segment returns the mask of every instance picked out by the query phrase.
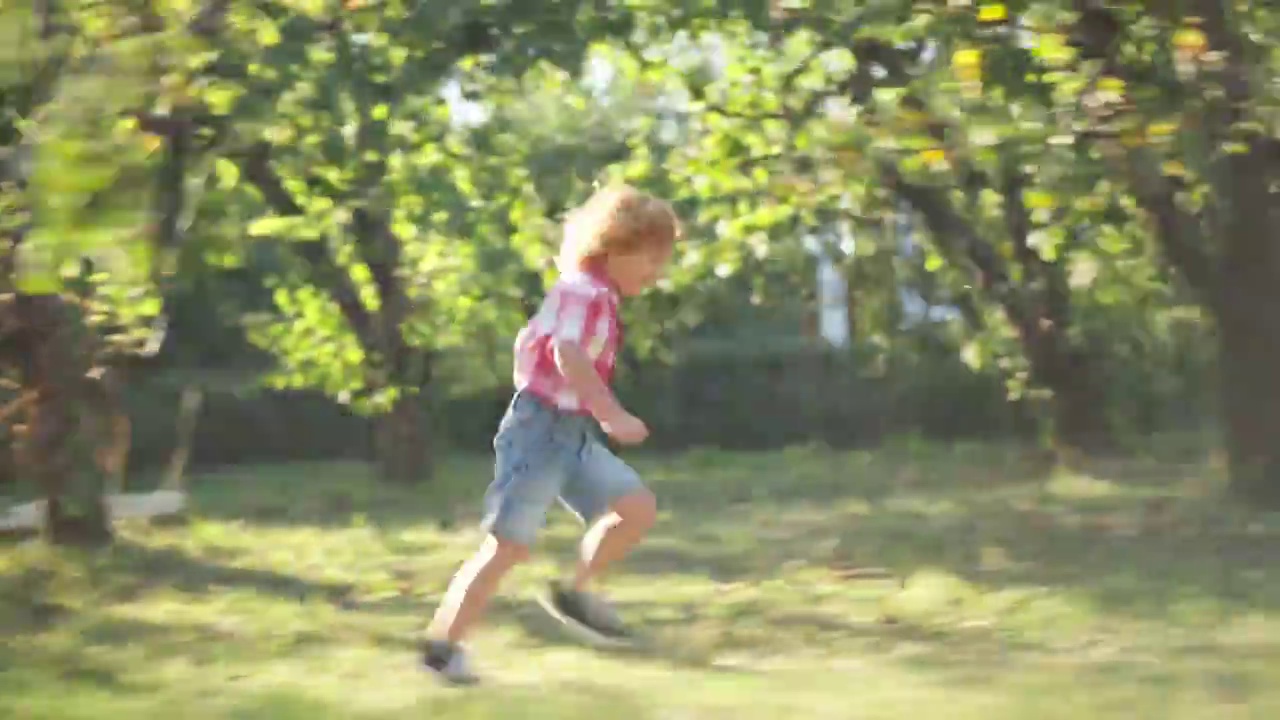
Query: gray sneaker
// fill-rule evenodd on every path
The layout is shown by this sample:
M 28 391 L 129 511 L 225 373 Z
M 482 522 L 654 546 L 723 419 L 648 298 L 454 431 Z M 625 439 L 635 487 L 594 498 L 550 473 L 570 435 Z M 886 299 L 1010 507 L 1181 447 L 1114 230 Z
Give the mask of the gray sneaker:
M 574 590 L 559 582 L 552 582 L 545 597 L 540 598 L 540 603 L 547 612 L 562 623 L 585 642 L 599 646 L 618 646 L 630 644 L 634 636 L 610 603 L 600 596 Z
M 443 641 L 429 640 L 424 643 L 422 662 L 425 668 L 443 682 L 453 685 L 472 685 L 478 682 L 480 678 L 472 671 L 467 652 L 459 645 Z

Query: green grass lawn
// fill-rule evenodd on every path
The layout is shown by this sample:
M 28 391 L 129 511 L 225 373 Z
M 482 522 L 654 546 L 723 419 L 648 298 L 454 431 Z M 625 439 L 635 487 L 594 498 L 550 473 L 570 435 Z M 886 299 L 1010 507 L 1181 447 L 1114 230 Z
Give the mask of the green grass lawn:
M 98 553 L 55 551 L 33 544 L 0 546 L 0 717 L 23 719 L 201 718 L 370 720 L 382 718 L 714 719 L 847 718 L 1215 720 L 1280 717 L 1280 521 L 1217 503 L 1219 472 L 1209 462 L 1113 461 L 1080 473 L 1041 472 L 1016 451 L 987 445 L 946 449 L 912 445 L 869 453 L 838 453 L 810 447 L 768 454 L 697 453 L 635 460 L 662 498 L 663 518 L 648 544 L 610 579 L 612 593 L 650 639 L 643 650 L 608 655 L 574 646 L 541 617 L 529 597 L 571 555 L 578 528 L 557 509 L 535 562 L 517 572 L 474 645 L 488 684 L 465 690 L 439 688 L 415 668 L 414 640 L 455 567 L 476 544 L 476 502 L 490 473 L 485 458 L 453 460 L 434 489 L 383 488 L 358 465 L 245 467 L 195 477 L 195 513 L 184 525 L 124 527 L 117 547 Z M 886 568 L 892 579 L 861 571 Z

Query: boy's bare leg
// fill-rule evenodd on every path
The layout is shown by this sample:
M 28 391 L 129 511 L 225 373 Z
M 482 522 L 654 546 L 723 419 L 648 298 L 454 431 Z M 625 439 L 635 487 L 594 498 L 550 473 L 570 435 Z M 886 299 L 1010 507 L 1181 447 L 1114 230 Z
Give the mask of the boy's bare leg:
M 454 577 L 428 629 L 428 639 L 454 644 L 460 643 L 483 614 L 502 579 L 514 566 L 528 558 L 528 546 L 502 541 L 491 535 L 486 540 L 480 549 L 465 563 Z
M 655 497 L 646 490 L 620 498 L 608 513 L 594 523 L 584 536 L 581 546 L 580 558 L 572 579 L 572 589 L 582 591 L 612 563 L 622 559 L 628 552 L 652 527 L 656 520 L 657 511 Z
M 610 603 L 602 597 L 584 590 L 612 563 L 622 558 L 653 525 L 656 518 L 656 503 L 648 490 L 640 490 L 624 496 L 612 504 L 611 510 L 593 524 L 583 539 L 580 558 L 570 583 L 553 582 L 543 606 L 587 642 L 608 645 L 630 642 L 632 634 Z

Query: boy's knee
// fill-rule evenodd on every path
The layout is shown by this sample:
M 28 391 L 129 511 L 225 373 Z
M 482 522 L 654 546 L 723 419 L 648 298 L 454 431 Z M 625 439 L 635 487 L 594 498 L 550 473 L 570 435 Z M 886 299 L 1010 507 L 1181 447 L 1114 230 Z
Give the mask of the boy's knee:
M 530 546 L 527 544 L 501 538 L 491 534 L 486 540 L 483 551 L 488 557 L 491 563 L 508 568 L 527 561 L 530 556 Z
M 657 506 L 656 497 L 650 492 L 646 490 L 631 494 L 619 499 L 614 505 L 613 510 L 625 523 L 639 530 L 649 530 L 657 521 Z

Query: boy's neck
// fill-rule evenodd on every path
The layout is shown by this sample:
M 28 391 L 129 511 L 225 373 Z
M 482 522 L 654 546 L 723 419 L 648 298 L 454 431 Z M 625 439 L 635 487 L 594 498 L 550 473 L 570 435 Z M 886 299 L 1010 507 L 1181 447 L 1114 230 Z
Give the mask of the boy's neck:
M 585 263 L 578 269 L 581 273 L 587 275 L 616 293 L 618 292 L 618 288 L 616 284 L 608 274 L 604 265 L 603 261 L 598 260 Z

